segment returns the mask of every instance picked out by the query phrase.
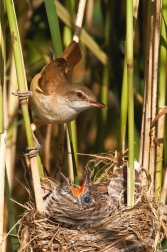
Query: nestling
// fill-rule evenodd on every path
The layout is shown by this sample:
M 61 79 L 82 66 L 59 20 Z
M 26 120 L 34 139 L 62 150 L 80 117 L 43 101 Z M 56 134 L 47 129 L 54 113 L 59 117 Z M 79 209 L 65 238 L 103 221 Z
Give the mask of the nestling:
M 111 177 L 106 181 L 94 184 L 91 178 L 89 170 L 87 170 L 85 178 L 81 187 L 75 187 L 69 183 L 69 181 L 63 174 L 62 176 L 64 181 L 59 184 L 55 184 L 54 188 L 51 192 L 44 200 L 44 210 L 46 215 L 51 218 L 56 222 L 62 222 L 66 225 L 81 226 L 94 226 L 98 224 L 106 218 L 119 211 L 120 205 L 125 206 L 127 203 L 127 166 L 122 167 L 114 171 Z M 135 169 L 135 179 L 134 183 L 135 189 L 135 201 L 137 200 L 140 194 L 142 189 L 141 182 L 141 169 Z M 110 229 L 110 222 L 106 228 Z

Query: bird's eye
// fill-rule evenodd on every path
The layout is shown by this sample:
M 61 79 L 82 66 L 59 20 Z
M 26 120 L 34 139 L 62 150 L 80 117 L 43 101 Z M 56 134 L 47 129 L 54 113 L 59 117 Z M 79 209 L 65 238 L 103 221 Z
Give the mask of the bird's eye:
M 86 194 L 83 198 L 82 200 L 84 204 L 85 203 L 87 205 L 89 205 L 90 204 L 92 200 L 90 196 Z
M 77 94 L 78 98 L 82 98 L 83 96 L 82 92 L 77 92 Z

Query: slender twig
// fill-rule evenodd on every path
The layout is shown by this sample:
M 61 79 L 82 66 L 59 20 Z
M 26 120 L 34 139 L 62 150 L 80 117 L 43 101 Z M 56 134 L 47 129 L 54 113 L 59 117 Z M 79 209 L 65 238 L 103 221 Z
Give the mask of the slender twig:
M 125 54 L 124 65 L 123 75 L 122 90 L 121 98 L 120 115 L 120 125 L 119 134 L 118 145 L 118 149 L 119 153 L 118 154 L 118 158 L 120 155 L 122 159 L 122 154 L 124 153 L 125 149 L 125 142 L 126 130 L 127 120 L 128 102 L 128 96 L 127 79 L 127 69 L 126 56 Z
M 127 203 L 130 207 L 133 204 L 134 200 L 134 102 L 133 81 L 133 1 L 131 0 L 127 0 L 126 5 L 126 23 L 127 27 L 126 34 L 126 54 L 127 72 L 128 92 L 128 146 L 129 150 L 128 161 L 128 196 Z
M 61 179 L 62 163 L 64 151 L 64 141 L 65 133 L 65 129 L 64 129 L 66 124 L 61 124 L 60 126 L 59 124 L 59 128 L 58 135 L 59 133 L 58 140 L 58 145 L 57 143 L 58 147 L 56 153 L 57 159 L 56 157 L 55 170 L 56 170 L 55 179 L 58 181 L 62 180 Z
M 166 113 L 167 115 L 167 107 L 165 106 L 161 108 L 161 110 L 155 117 L 151 123 L 151 129 L 159 119 L 161 117 L 165 115 Z
M 73 169 L 69 169 L 69 176 L 70 182 L 74 184 L 74 182 L 77 183 L 73 180 L 75 179 L 74 176 L 75 175 Z M 67 139 L 67 150 L 71 150 L 70 139 L 69 138 L 69 134 L 67 129 L 66 127 L 66 131 L 67 135 L 66 133 Z M 71 168 L 73 166 L 72 162 L 72 158 L 70 157 L 72 156 L 72 152 L 70 153 L 71 155 L 68 155 L 68 163 Z

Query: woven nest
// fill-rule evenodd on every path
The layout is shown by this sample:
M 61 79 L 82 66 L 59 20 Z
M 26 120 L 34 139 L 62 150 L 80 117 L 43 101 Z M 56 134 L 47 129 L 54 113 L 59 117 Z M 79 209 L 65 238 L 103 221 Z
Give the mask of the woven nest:
M 151 251 L 149 252 L 155 251 L 155 247 L 158 240 L 162 239 L 162 235 L 160 232 L 160 223 L 159 219 L 160 213 L 159 207 L 153 197 L 145 194 L 141 196 L 133 207 L 125 207 L 110 217 L 105 219 L 98 224 L 90 228 L 78 227 L 66 227 L 61 223 L 57 223 L 36 212 L 33 203 L 29 203 L 25 212 L 20 221 L 19 234 L 20 242 L 21 246 L 19 252 L 23 251 L 26 252 L 64 251 L 107 251 L 105 252 L 114 251 Z
M 39 214 L 35 208 L 35 204 L 32 199 L 25 207 L 26 209 L 21 219 L 18 234 L 20 245 L 19 252 L 26 252 L 67 251 L 73 251 L 77 252 L 86 251 L 122 252 L 129 251 L 142 251 L 151 252 L 156 251 L 157 244 L 161 242 L 163 236 L 160 219 L 161 218 L 162 206 L 159 204 L 154 196 L 143 190 L 138 196 L 133 207 L 127 207 L 120 202 L 119 210 L 111 214 L 111 216 L 105 218 L 101 221 L 90 227 L 82 226 L 66 225 L 61 222 L 48 218 L 45 214 Z M 95 157 L 92 161 L 95 166 L 101 162 L 107 167 L 114 167 L 107 155 L 106 158 L 104 156 L 100 157 Z M 43 189 L 52 191 L 55 185 L 52 179 L 46 178 L 43 182 Z M 110 174 L 110 169 L 106 169 L 105 176 Z M 96 184 L 97 180 L 93 182 Z

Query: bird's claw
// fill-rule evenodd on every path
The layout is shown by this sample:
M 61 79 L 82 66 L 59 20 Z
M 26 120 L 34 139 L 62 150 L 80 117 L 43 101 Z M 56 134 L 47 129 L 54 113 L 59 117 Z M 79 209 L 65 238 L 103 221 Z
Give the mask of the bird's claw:
M 27 157 L 31 158 L 35 157 L 38 153 L 41 147 L 40 143 L 39 145 L 35 145 L 34 147 L 27 147 L 26 149 L 22 155 L 24 156 L 22 157 Z
M 19 100 L 28 99 L 31 95 L 32 97 L 32 91 L 28 91 L 22 92 L 17 90 L 15 93 L 13 91 L 12 94 L 19 97 L 18 98 Z
M 21 154 L 25 157 L 29 157 L 30 158 L 35 157 L 38 153 L 41 147 L 41 146 L 38 141 L 33 132 L 32 133 L 35 144 L 34 147 L 27 147 L 23 154 Z

